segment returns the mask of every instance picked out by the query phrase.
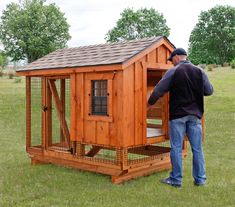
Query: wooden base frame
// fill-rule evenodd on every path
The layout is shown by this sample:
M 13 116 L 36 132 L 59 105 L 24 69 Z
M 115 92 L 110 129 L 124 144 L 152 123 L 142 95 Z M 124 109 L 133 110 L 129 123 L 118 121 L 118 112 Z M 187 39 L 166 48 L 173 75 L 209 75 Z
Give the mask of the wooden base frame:
M 123 183 L 123 182 L 140 177 L 149 175 L 156 172 L 167 170 L 171 168 L 169 148 L 149 145 L 145 146 L 141 146 L 133 148 L 125 148 L 117 150 L 117 158 L 115 162 L 106 162 L 94 157 L 100 150 L 105 149 L 109 149 L 104 147 L 98 146 L 94 146 L 88 151 L 83 150 L 85 156 L 80 156 L 79 153 L 75 154 L 71 154 L 71 152 L 64 152 L 45 150 L 39 150 L 35 148 L 29 148 L 28 152 L 30 156 L 32 165 L 49 163 L 67 167 L 71 167 L 77 169 L 99 173 L 103 174 L 110 175 L 112 183 L 117 184 Z M 150 155 L 146 158 L 133 160 L 129 160 L 128 153 L 136 153 L 136 155 Z M 187 156 L 187 151 L 185 148 L 183 151 L 183 157 Z M 156 153 L 152 153 L 157 149 L 159 149 Z M 114 148 L 109 150 L 115 150 Z

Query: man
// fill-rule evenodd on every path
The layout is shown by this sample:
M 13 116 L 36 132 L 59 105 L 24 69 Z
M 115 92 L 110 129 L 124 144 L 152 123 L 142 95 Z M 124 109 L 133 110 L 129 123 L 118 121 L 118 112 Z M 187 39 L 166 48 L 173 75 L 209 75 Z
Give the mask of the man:
M 170 142 L 171 148 L 170 155 L 172 167 L 172 170 L 169 177 L 161 180 L 161 182 L 175 187 L 181 187 L 182 181 L 182 150 L 184 135 L 186 134 L 191 145 L 193 156 L 193 170 L 194 184 L 198 186 L 204 185 L 206 181 L 205 164 L 202 146 L 202 136 L 201 119 L 203 115 L 204 109 L 203 96 L 208 96 L 213 94 L 213 88 L 205 72 L 188 61 L 186 51 L 182 48 L 176 48 L 171 54 L 168 60 L 173 62 L 174 66 L 173 68 L 167 71 L 163 77 L 155 87 L 148 101 L 147 106 L 148 109 L 161 97 L 167 92 L 170 91 L 170 125 L 169 123 L 170 131 Z

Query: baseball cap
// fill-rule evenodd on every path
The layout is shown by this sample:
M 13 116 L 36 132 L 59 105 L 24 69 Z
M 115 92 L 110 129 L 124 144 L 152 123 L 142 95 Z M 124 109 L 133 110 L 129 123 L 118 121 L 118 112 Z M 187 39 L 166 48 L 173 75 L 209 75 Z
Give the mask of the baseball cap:
M 172 58 L 176 55 L 187 55 L 186 51 L 182 48 L 176 48 L 171 54 L 169 58 L 167 59 L 170 61 L 172 61 Z

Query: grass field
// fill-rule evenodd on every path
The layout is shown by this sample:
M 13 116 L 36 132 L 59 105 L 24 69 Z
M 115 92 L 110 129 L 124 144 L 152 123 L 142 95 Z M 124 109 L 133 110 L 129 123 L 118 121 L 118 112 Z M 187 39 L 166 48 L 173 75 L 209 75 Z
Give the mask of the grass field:
M 110 181 L 110 177 L 108 176 L 65 168 L 52 165 L 40 165 L 32 167 L 29 159 L 25 151 L 25 97 L 24 80 L 20 83 L 15 83 L 14 79 L 10 80 L 5 77 L 0 77 L 0 207 L 15 206 L 41 206 L 45 207 L 50 206 L 65 206 L 120 207 L 125 206 L 146 207 L 161 206 L 159 207 L 178 206 L 202 207 L 219 206 L 224 207 L 235 206 L 235 70 L 224 68 L 220 68 L 208 73 L 210 79 L 213 84 L 215 92 L 213 96 L 205 98 L 205 135 L 204 150 L 206 161 L 207 179 L 207 185 L 203 187 L 195 187 L 193 184 L 191 164 L 191 152 L 183 162 L 184 170 L 183 188 L 179 189 L 174 188 L 161 184 L 159 180 L 168 176 L 169 171 L 161 172 L 145 177 L 130 181 L 120 185 L 113 185 Z

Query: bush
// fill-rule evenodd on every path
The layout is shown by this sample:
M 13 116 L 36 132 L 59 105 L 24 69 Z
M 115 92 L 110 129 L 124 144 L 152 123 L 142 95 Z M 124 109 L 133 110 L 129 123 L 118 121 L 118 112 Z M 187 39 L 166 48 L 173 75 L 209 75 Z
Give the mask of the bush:
M 204 70 L 206 68 L 206 64 L 199 64 L 198 67 L 202 68 Z
M 234 69 L 235 69 L 235 59 L 233 59 L 230 63 L 231 68 Z
M 22 81 L 21 77 L 15 77 L 14 82 L 15 83 L 21 83 L 21 79 Z
M 223 67 L 229 67 L 229 63 L 225 62 L 224 64 L 223 62 Z
M 13 79 L 14 75 L 14 72 L 9 72 L 8 75 L 9 79 Z
M 206 69 L 209 71 L 213 71 L 213 69 L 217 67 L 216 64 L 210 64 L 206 66 Z
M 1 78 L 4 74 L 1 70 L 0 72 L 0 76 Z

